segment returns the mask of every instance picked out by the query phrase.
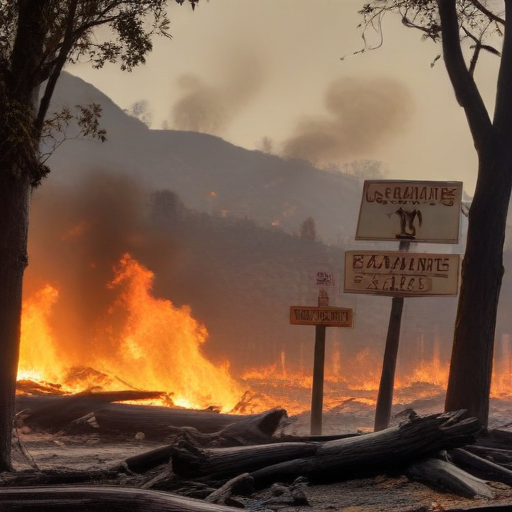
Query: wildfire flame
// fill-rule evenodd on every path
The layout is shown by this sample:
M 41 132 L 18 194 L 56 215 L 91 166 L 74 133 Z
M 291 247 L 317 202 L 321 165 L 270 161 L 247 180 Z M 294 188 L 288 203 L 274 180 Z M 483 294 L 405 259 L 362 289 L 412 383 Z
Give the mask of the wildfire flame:
M 23 303 L 20 358 L 18 379 L 28 379 L 61 384 L 64 390 L 76 392 L 99 385 L 106 390 L 126 389 L 127 385 L 137 389 L 164 391 L 170 394 L 175 404 L 188 407 L 201 408 L 213 405 L 230 412 L 240 400 L 244 390 L 250 387 L 253 394 L 252 412 L 280 405 L 293 414 L 309 410 L 313 368 L 287 368 L 286 353 L 282 351 L 274 365 L 246 371 L 242 378 L 245 383 L 244 388 L 230 375 L 228 363 L 217 366 L 205 357 L 201 349 L 208 336 L 206 328 L 194 319 L 188 306 L 177 308 L 168 300 L 154 297 L 151 293 L 154 274 L 126 253 L 115 268 L 115 276 L 107 286 L 116 293 L 116 298 L 105 313 L 101 334 L 91 341 L 91 349 L 86 356 L 63 350 L 63 346 L 74 340 L 57 340 L 51 328 L 52 309 L 59 299 L 59 290 L 47 284 Z M 375 406 L 383 355 L 367 348 L 350 357 L 345 357 L 338 343 L 325 365 L 324 410 L 334 409 L 346 400 L 355 399 L 370 406 Z M 432 356 L 408 368 L 398 368 L 395 380 L 395 403 L 405 403 L 443 393 L 447 385 L 449 364 L 440 357 L 440 340 L 436 340 Z M 506 336 L 497 343 L 492 385 L 492 397 L 508 398 L 512 397 L 512 341 Z M 120 317 L 122 326 L 116 324 Z
M 96 353 L 92 348 L 87 360 L 64 360 L 58 353 L 50 327 L 51 308 L 58 298 L 58 291 L 49 285 L 24 303 L 22 319 L 22 337 L 18 378 L 36 378 L 43 381 L 66 383 L 70 389 L 75 383 L 84 386 L 84 382 L 70 382 L 69 368 L 75 366 L 87 366 L 96 369 L 95 377 L 100 372 L 116 378 L 105 381 L 106 387 L 113 389 L 126 388 L 126 382 L 135 388 L 163 391 L 170 393 L 175 404 L 190 407 L 198 408 L 216 405 L 227 411 L 232 409 L 242 394 L 242 389 L 230 375 L 228 364 L 217 367 L 202 354 L 201 347 L 208 335 L 206 329 L 193 318 L 189 307 L 176 308 L 169 300 L 152 297 L 151 292 L 153 273 L 126 253 L 115 270 L 115 277 L 107 286 L 119 291 L 116 301 L 110 308 L 106 316 L 106 327 L 100 339 L 94 342 L 108 345 Z M 124 314 L 124 325 L 116 331 L 109 322 L 120 309 Z

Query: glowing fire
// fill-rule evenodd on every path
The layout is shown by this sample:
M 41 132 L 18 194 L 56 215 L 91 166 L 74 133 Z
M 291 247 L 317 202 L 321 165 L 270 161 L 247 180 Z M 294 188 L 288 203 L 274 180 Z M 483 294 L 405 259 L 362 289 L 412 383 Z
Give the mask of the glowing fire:
M 207 329 L 193 318 L 189 307 L 176 308 L 169 300 L 154 297 L 151 293 L 153 273 L 126 254 L 115 268 L 115 276 L 107 286 L 116 296 L 102 320 L 100 333 L 90 343 L 90 349 L 86 355 L 63 349 L 74 341 L 56 339 L 51 327 L 52 309 L 59 299 L 59 291 L 48 284 L 26 300 L 23 307 L 20 361 L 18 378 L 58 383 L 67 391 L 81 391 L 98 385 L 107 390 L 132 388 L 167 392 L 176 405 L 199 408 L 215 405 L 229 412 L 239 402 L 245 389 L 250 388 L 251 397 L 239 412 L 255 412 L 282 405 L 291 415 L 309 410 L 312 384 L 312 368 L 287 368 L 286 353 L 282 350 L 275 365 L 247 371 L 242 377 L 245 382 L 244 390 L 230 375 L 228 364 L 216 366 L 204 356 L 201 350 L 208 336 Z M 324 410 L 334 410 L 349 399 L 374 407 L 380 380 L 382 354 L 367 348 L 350 357 L 345 357 L 337 343 L 326 361 L 324 383 Z M 440 340 L 436 340 L 429 360 L 421 359 L 416 365 L 398 367 L 396 375 L 394 399 L 396 403 L 406 403 L 444 393 L 448 378 L 449 364 L 440 357 Z M 510 398 L 512 394 L 512 341 L 506 334 L 497 344 L 492 384 L 492 397 Z
M 109 389 L 126 388 L 126 383 L 138 389 L 156 390 L 171 393 L 174 404 L 199 408 L 214 405 L 230 411 L 242 395 L 242 390 L 230 375 L 227 364 L 218 368 L 201 353 L 201 346 L 207 339 L 207 330 L 192 317 L 189 307 L 176 308 L 169 300 L 152 297 L 151 292 L 153 273 L 126 254 L 121 260 L 116 270 L 116 276 L 108 286 L 119 291 L 117 299 L 108 311 L 105 329 L 100 339 L 94 341 L 103 345 L 99 351 L 91 350 L 86 360 L 66 360 L 57 352 L 49 324 L 52 306 L 58 298 L 58 292 L 49 285 L 24 303 L 22 323 L 22 340 L 18 378 L 37 378 L 44 381 L 67 383 L 68 387 L 90 385 L 83 381 L 84 372 L 73 383 L 68 370 L 73 366 L 90 367 L 96 369 L 95 376 L 100 372 L 116 378 L 107 379 L 102 383 Z M 121 309 L 124 314 L 124 324 L 118 333 L 108 321 Z
M 52 307 L 58 298 L 58 290 L 47 284 L 44 288 L 23 303 L 21 334 L 20 362 L 18 373 L 18 379 L 30 379 L 53 382 L 57 382 L 62 372 L 61 361 L 56 352 L 48 320 Z

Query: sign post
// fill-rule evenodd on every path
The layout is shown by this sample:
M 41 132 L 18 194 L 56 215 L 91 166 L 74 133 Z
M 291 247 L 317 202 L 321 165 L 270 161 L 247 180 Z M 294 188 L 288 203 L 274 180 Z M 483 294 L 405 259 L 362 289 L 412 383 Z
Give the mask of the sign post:
M 379 431 L 389 427 L 394 387 L 394 382 L 399 343 L 404 297 L 457 295 L 460 261 L 459 255 L 420 254 L 408 253 L 411 242 L 457 243 L 459 238 L 459 224 L 462 195 L 462 182 L 433 182 L 411 181 L 368 180 L 364 182 L 363 193 L 355 240 L 383 241 L 388 240 L 400 241 L 399 252 L 365 251 L 350 251 L 345 254 L 345 292 L 389 295 L 393 297 L 376 408 L 374 430 Z
M 311 435 L 322 435 L 323 384 L 324 380 L 325 344 L 326 327 L 353 327 L 353 310 L 347 308 L 329 307 L 329 298 L 327 292 L 321 288 L 318 298 L 318 307 L 294 306 L 290 306 L 290 323 L 296 325 L 315 325 L 315 340 L 312 389 L 311 416 Z
M 325 358 L 325 347 L 326 325 L 315 325 L 315 341 L 314 352 L 313 375 L 312 388 L 311 411 L 310 429 L 311 435 L 322 435 L 322 429 L 323 394 Z M 323 302 L 319 294 L 318 305 Z M 328 300 L 327 303 L 321 305 L 328 305 Z
M 374 427 L 374 431 L 379 431 L 387 428 L 390 422 L 394 385 L 396 366 L 400 337 L 401 323 L 404 301 L 404 296 L 393 296 L 384 354 L 382 370 L 376 406 Z M 409 250 L 410 242 L 400 241 L 399 250 L 406 252 Z

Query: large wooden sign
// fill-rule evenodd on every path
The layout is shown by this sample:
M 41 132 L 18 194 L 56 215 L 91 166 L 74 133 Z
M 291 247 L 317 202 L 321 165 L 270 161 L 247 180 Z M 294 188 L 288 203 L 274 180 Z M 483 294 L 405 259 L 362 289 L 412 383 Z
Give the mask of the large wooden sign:
M 328 327 L 353 327 L 353 310 L 348 308 L 327 307 L 290 306 L 290 323 L 297 325 L 320 325 Z
M 457 243 L 459 238 L 459 228 L 462 194 L 462 182 L 406 181 L 376 180 L 368 180 L 364 182 L 363 193 L 355 240 L 383 240 L 443 243 Z
M 345 256 L 345 268 L 344 289 L 345 293 L 374 294 L 393 296 L 456 296 L 458 292 L 459 282 L 460 255 L 456 254 L 415 253 L 376 251 L 346 251 Z

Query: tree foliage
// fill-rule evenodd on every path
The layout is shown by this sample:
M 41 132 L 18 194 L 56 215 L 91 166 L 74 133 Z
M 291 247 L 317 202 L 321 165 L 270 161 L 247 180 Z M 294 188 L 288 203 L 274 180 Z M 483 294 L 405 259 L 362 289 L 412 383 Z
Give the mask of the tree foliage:
M 94 68 L 102 68 L 106 62 L 118 62 L 123 70 L 130 71 L 136 66 L 145 63 L 146 56 L 152 49 L 152 40 L 155 35 L 170 38 L 166 0 L 39 0 L 35 2 L 28 0 L 1 0 L 0 8 L 0 129 L 4 131 L 0 139 L 2 161 L 6 162 L 21 157 L 25 164 L 20 166 L 30 172 L 32 185 L 37 185 L 49 170 L 45 166 L 38 165 L 33 151 L 27 152 L 27 144 L 43 139 L 49 135 L 48 109 L 61 71 L 66 63 L 90 62 Z M 78 122 L 88 124 L 83 130 L 101 138 L 103 134 L 92 131 L 94 117 L 100 114 L 95 106 L 90 106 L 79 113 Z M 55 114 L 53 128 L 62 131 L 59 121 L 69 122 L 68 111 Z M 187 0 L 194 8 L 198 0 Z
M 442 38 L 441 21 L 437 0 L 374 0 L 366 4 L 360 12 L 363 18 L 361 25 L 365 46 L 362 51 L 381 46 L 384 41 L 382 27 L 384 16 L 388 13 L 399 15 L 404 26 L 421 30 L 423 40 L 429 39 L 435 42 L 440 42 Z M 496 38 L 503 35 L 504 23 L 503 12 L 494 12 L 486 6 L 487 1 L 471 0 L 456 0 L 455 5 L 456 15 L 458 19 L 460 43 L 471 52 L 469 71 L 472 75 L 482 50 L 500 56 L 500 51 L 496 47 Z M 377 43 L 371 44 L 368 39 L 370 28 L 378 35 Z

